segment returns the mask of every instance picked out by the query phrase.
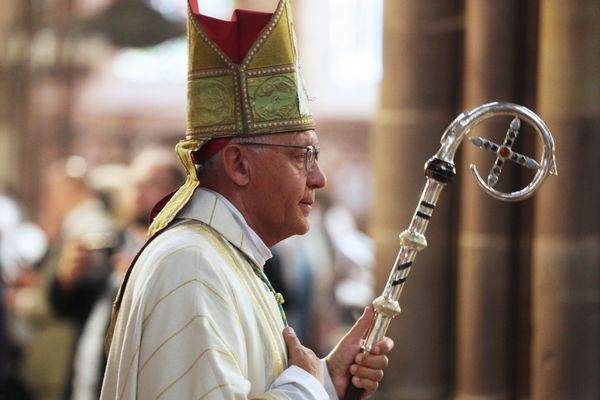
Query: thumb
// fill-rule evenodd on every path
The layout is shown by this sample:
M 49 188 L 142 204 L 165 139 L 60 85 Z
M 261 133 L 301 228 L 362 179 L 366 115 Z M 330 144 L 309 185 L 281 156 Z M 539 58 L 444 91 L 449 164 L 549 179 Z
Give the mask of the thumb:
M 373 319 L 374 313 L 371 307 L 367 306 L 364 310 L 362 314 L 353 326 L 347 333 L 341 341 L 347 344 L 353 343 L 360 344 L 361 339 L 364 337 L 368 330 Z
M 288 352 L 292 349 L 302 346 L 298 338 L 295 333 L 295 332 L 292 327 L 287 326 L 289 327 L 284 328 L 283 333 L 284 340 L 287 346 L 288 350 Z

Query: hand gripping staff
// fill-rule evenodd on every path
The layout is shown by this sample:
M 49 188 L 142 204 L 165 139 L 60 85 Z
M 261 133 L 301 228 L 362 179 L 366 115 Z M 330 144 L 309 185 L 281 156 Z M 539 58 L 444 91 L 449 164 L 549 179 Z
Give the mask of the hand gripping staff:
M 557 175 L 554 143 L 551 133 L 543 121 L 532 111 L 522 106 L 510 103 L 492 102 L 462 113 L 448 126 L 442 136 L 440 149 L 425 165 L 426 182 L 417 207 L 408 228 L 400 234 L 400 249 L 383 292 L 372 304 L 375 312 L 375 316 L 362 348 L 368 352 L 376 341 L 384 337 L 391 320 L 401 312 L 398 300 L 417 254 L 427 246 L 425 232 L 441 191 L 456 174 L 453 161 L 457 148 L 473 127 L 490 118 L 497 116 L 514 116 L 508 129 L 503 144 L 497 144 L 483 138 L 474 136 L 469 138 L 472 144 L 495 154 L 496 160 L 485 182 L 473 164 L 469 166 L 482 190 L 497 199 L 504 201 L 520 201 L 530 196 L 543 182 L 548 175 Z M 494 189 L 504 165 L 507 160 L 536 171 L 533 180 L 525 187 L 517 191 L 506 193 Z M 512 150 L 512 146 L 519 132 L 521 119 L 531 125 L 539 135 L 544 145 L 541 162 Z M 344 400 L 360 399 L 364 391 L 350 384 Z

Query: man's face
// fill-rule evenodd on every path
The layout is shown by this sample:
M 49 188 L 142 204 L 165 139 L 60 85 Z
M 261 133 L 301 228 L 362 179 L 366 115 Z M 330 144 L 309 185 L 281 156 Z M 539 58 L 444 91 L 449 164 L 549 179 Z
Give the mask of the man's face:
M 315 199 L 315 190 L 324 187 L 327 179 L 317 162 L 308 173 L 304 166 L 304 158 L 305 150 L 274 147 L 254 147 L 246 146 L 250 162 L 250 183 L 247 188 L 249 201 L 247 205 L 249 223 L 257 233 L 269 247 L 286 238 L 296 234 L 305 234 L 309 228 L 309 215 Z M 311 130 L 298 133 L 292 133 L 272 135 L 268 141 L 273 144 L 303 146 L 313 145 L 318 147 L 318 140 L 315 132 Z

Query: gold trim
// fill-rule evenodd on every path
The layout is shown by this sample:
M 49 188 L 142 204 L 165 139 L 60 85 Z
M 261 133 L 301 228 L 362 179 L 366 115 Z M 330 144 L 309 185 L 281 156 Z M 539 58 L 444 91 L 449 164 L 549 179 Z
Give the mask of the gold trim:
M 236 69 L 237 65 L 231 60 L 227 54 L 223 52 L 219 46 L 207 35 L 194 16 L 188 1 L 188 18 L 191 22 L 195 29 L 196 36 L 199 36 L 212 50 L 216 52 L 223 61 L 233 69 Z
M 231 261 L 231 265 L 252 298 L 258 310 L 262 313 L 262 317 L 265 329 L 270 338 L 268 345 L 272 350 L 273 355 L 277 357 L 274 364 L 275 369 L 274 374 L 270 377 L 273 382 L 279 374 L 285 369 L 285 362 L 282 356 L 285 352 L 285 348 L 279 345 L 275 337 L 274 332 L 278 328 L 277 323 L 280 319 L 279 315 L 275 318 L 268 303 L 262 302 L 257 299 L 262 298 L 265 300 L 266 291 L 262 291 L 257 298 L 256 290 L 265 284 L 257 278 L 254 273 L 248 274 L 250 268 L 243 268 L 244 262 L 237 254 L 238 250 L 229 243 L 230 242 L 211 227 L 210 230 L 207 225 L 202 223 L 193 225 L 213 235 L 207 235 L 207 239 L 211 241 L 216 247 L 221 249 L 223 253 L 227 254 Z M 238 262 L 234 259 L 234 255 L 238 256 Z M 271 314 L 271 318 L 267 317 Z
M 174 219 L 179 212 L 188 202 L 200 183 L 197 176 L 192 154 L 201 147 L 204 141 L 199 139 L 186 139 L 179 142 L 176 146 L 176 151 L 187 173 L 187 177 L 185 182 L 177 191 L 155 218 L 152 223 L 148 231 L 148 239 L 167 227 L 170 222 Z
M 200 140 L 203 142 L 205 142 L 212 139 L 235 136 L 239 129 L 238 129 L 237 125 L 233 125 L 226 125 L 211 127 L 200 127 L 190 128 L 186 130 L 186 138 L 190 140 Z
M 188 73 L 188 79 L 195 80 L 207 77 L 234 76 L 236 71 L 229 69 L 213 69 L 209 70 L 202 70 L 192 71 Z
M 216 209 L 218 202 L 218 198 L 216 195 L 215 197 L 211 213 L 208 224 L 212 226 L 212 224 L 214 217 Z
M 246 71 L 246 75 L 251 78 L 258 77 L 269 75 L 275 73 L 296 73 L 296 68 L 295 64 L 290 64 L 288 65 L 284 65 L 276 67 L 264 67 L 252 69 Z
M 239 67 L 245 70 L 251 61 L 255 54 L 272 33 L 273 29 L 280 19 L 284 9 L 288 6 L 287 0 L 280 0 L 276 9 L 273 14 L 272 18 L 265 27 L 261 35 L 257 39 L 247 53 Z
M 267 300 L 267 289 L 261 290 L 265 285 L 255 274 L 242 266 L 245 264 L 242 258 L 238 256 L 239 263 L 235 264 L 238 275 L 246 274 L 245 279 L 241 278 L 262 313 L 264 322 L 267 322 L 270 329 L 267 329 L 270 339 L 270 346 L 274 354 L 277 354 L 277 360 L 274 364 L 275 369 L 274 374 L 271 378 L 271 381 L 274 381 L 278 375 L 282 373 L 285 368 L 285 362 L 281 355 L 285 352 L 285 348 L 280 346 L 281 342 L 278 342 L 274 334 L 275 331 L 281 332 L 283 327 L 278 324 L 281 320 L 281 316 L 278 309 L 277 315 L 273 311 Z

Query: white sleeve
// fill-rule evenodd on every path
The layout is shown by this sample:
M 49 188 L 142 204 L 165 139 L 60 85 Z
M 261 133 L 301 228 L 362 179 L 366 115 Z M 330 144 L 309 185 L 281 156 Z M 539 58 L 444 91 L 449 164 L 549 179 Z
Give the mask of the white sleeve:
M 320 382 L 314 377 L 304 370 L 294 365 L 292 365 L 283 372 L 271 385 L 270 390 L 277 390 L 283 393 L 291 400 L 319 400 L 330 399 Z
M 324 387 L 329 397 L 327 398 L 334 400 L 339 400 L 339 397 L 337 395 L 336 390 L 332 381 L 325 358 L 324 357 L 321 361 L 323 366 L 324 376 Z
M 321 360 L 323 366 L 324 376 L 324 386 L 314 377 L 304 370 L 296 366 L 292 366 L 286 369 L 273 383 L 270 388 L 272 390 L 278 390 L 286 394 L 290 400 L 321 399 L 339 400 L 329 373 L 325 359 Z

